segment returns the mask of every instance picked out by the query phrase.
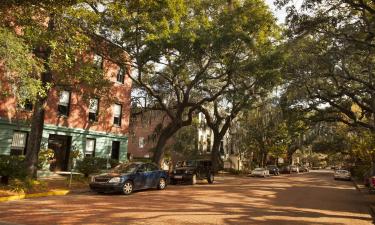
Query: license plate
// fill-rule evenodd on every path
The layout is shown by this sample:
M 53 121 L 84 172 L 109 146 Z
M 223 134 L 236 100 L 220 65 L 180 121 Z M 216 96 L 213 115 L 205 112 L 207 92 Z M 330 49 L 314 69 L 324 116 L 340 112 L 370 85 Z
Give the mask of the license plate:
M 182 179 L 182 176 L 180 175 L 175 175 L 174 178 L 177 179 Z

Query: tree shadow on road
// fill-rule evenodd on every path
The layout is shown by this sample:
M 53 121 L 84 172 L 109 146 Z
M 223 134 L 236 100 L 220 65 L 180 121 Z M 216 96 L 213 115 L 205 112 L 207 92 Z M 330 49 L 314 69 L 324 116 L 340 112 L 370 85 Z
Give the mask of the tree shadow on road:
M 99 195 L 95 194 L 75 195 L 64 197 L 52 197 L 36 200 L 19 201 L 0 204 L 0 217 L 6 220 L 28 224 L 49 224 L 53 223 L 64 224 L 111 224 L 115 223 L 128 224 L 253 224 L 261 225 L 272 224 L 298 225 L 302 224 L 311 225 L 370 224 L 371 218 L 360 209 L 363 205 L 363 201 L 357 194 L 350 183 L 332 181 L 330 175 L 305 174 L 289 176 L 275 177 L 262 180 L 250 178 L 223 179 L 218 181 L 213 185 L 205 184 L 190 186 L 183 185 L 169 186 L 167 190 L 162 191 L 152 190 L 137 192 L 130 196 L 116 195 Z

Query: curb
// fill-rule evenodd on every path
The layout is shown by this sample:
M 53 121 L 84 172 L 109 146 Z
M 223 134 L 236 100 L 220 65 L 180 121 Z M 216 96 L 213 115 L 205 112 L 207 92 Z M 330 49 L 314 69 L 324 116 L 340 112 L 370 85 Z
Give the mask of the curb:
M 11 196 L 4 197 L 0 197 L 0 202 L 5 202 L 9 201 L 18 200 L 29 198 L 41 197 L 54 196 L 59 196 L 66 195 L 70 193 L 70 191 L 68 190 L 58 189 L 60 190 L 54 190 L 47 192 L 38 193 L 28 194 L 23 194 Z

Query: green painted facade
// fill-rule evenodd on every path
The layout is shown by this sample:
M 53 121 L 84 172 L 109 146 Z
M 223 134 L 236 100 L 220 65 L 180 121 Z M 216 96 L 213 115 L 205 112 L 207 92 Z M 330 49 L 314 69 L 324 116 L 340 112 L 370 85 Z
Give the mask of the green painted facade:
M 71 150 L 79 150 L 84 156 L 84 151 L 86 148 L 86 139 L 88 138 L 96 140 L 95 151 L 95 156 L 104 158 L 111 157 L 112 143 L 114 141 L 120 141 L 120 156 L 119 154 L 120 161 L 127 161 L 128 143 L 128 138 L 125 134 L 124 136 L 102 132 L 92 131 L 81 129 L 62 127 L 46 124 L 44 126 L 42 141 L 41 146 L 42 149 L 48 147 L 48 143 L 49 135 L 53 134 L 56 135 L 72 136 Z M 28 124 L 20 122 L 13 123 L 6 120 L 0 119 L 0 154 L 10 154 L 11 145 L 14 131 L 30 131 L 30 128 Z

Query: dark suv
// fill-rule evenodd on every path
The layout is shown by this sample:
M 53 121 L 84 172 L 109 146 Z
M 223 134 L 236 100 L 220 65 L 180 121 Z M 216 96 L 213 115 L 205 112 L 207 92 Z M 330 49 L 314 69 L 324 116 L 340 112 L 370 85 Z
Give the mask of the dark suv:
M 214 180 L 214 174 L 212 168 L 212 162 L 208 160 L 190 160 L 188 161 L 182 161 L 178 162 L 175 169 L 170 175 L 170 182 L 171 184 L 175 184 L 178 182 L 188 182 L 193 185 L 195 184 L 198 179 L 207 179 L 208 183 L 212 184 Z
M 270 174 L 272 174 L 276 176 L 280 174 L 279 168 L 275 165 L 267 165 L 267 169 L 268 169 Z

